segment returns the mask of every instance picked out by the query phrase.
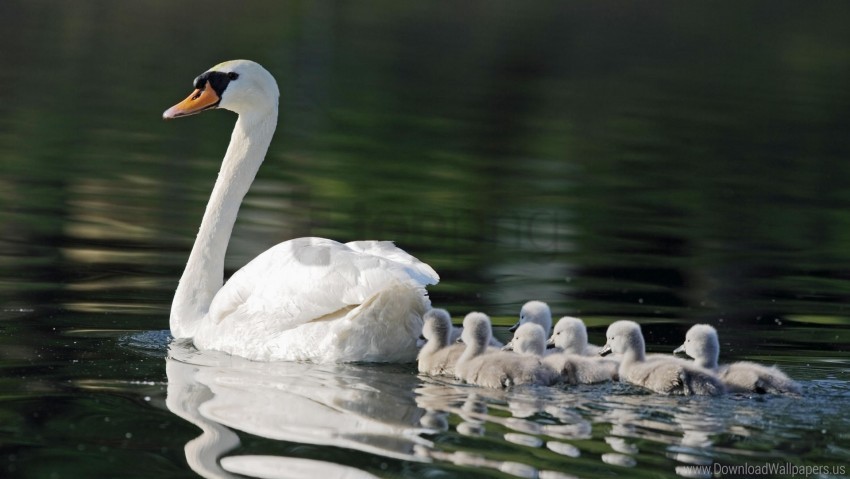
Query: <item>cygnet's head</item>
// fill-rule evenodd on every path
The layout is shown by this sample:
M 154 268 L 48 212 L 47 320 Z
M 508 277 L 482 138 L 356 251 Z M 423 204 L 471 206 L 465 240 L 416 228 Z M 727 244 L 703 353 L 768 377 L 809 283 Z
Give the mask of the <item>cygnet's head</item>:
M 434 341 L 441 345 L 445 345 L 448 343 L 452 326 L 449 313 L 445 309 L 435 308 L 426 312 L 423 316 L 423 324 L 422 337 L 428 341 Z
M 521 308 L 519 321 L 508 330 L 514 332 L 523 324 L 531 322 L 540 325 L 544 330 L 544 334 L 548 335 L 552 325 L 551 311 L 547 303 L 535 300 L 525 303 Z
M 195 78 L 193 83 L 194 91 L 184 100 L 163 113 L 163 119 L 171 119 L 194 114 L 210 109 L 223 108 L 247 116 L 267 114 L 277 109 L 279 94 L 277 83 L 270 73 L 259 64 L 249 60 L 232 60 L 217 65 Z
M 513 350 L 521 354 L 529 354 L 538 356 L 542 356 L 545 351 L 545 347 L 546 337 L 542 327 L 534 323 L 525 323 L 516 330 L 512 339 L 503 349 L 506 350 Z
M 464 317 L 463 324 L 463 331 L 460 338 L 468 347 L 472 346 L 485 347 L 490 341 L 492 335 L 490 318 L 486 314 L 478 312 L 471 312 Z
M 606 334 L 607 341 L 604 347 L 600 351 L 600 355 L 611 353 L 618 355 L 625 355 L 630 354 L 642 359 L 645 353 L 645 344 L 640 327 L 636 322 L 625 320 L 621 320 L 613 323 L 608 327 Z
M 555 325 L 552 335 L 548 340 L 547 345 L 563 349 L 564 351 L 575 354 L 582 354 L 586 348 L 588 343 L 586 326 L 581 319 L 575 317 L 563 316 Z
M 719 356 L 719 341 L 716 329 L 710 325 L 704 324 L 699 324 L 690 328 L 686 335 L 685 342 L 678 348 L 673 353 L 679 353 L 683 352 L 692 358 L 703 367 L 713 369 L 717 367 Z

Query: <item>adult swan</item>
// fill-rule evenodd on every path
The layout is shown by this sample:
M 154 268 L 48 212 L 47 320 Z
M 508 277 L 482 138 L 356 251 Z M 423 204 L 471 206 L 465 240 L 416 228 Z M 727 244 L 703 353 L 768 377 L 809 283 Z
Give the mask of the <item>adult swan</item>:
M 343 244 L 329 239 L 309 237 L 285 241 L 259 255 L 223 283 L 225 253 L 240 206 L 266 154 L 277 123 L 279 90 L 273 76 L 258 63 L 235 59 L 218 65 L 194 79 L 194 91 L 184 100 L 162 114 L 168 120 L 219 107 L 239 114 L 229 144 L 185 269 L 175 293 L 170 316 L 170 329 L 176 338 L 192 338 L 197 349 L 217 350 L 255 360 L 307 360 L 317 362 L 405 362 L 414 360 L 424 312 L 431 306 L 424 286 L 438 283 L 439 277 L 432 268 L 387 241 L 360 241 Z

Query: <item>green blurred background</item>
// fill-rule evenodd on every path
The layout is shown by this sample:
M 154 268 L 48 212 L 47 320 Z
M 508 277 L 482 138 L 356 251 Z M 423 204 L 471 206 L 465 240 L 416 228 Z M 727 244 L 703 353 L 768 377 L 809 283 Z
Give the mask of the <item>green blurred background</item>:
M 222 60 L 243 57 L 262 62 L 278 79 L 282 92 L 281 127 L 242 210 L 227 262 L 232 271 L 271 244 L 296 236 L 319 235 L 341 240 L 390 239 L 435 267 L 444 279 L 431 296 L 460 313 L 467 307 L 513 316 L 524 299 L 543 298 L 564 314 L 659 316 L 674 318 L 732 317 L 752 321 L 761 315 L 843 316 L 850 259 L 850 135 L 850 34 L 846 3 L 750 2 L 723 4 L 588 2 L 215 2 L 5 1 L 0 7 L 0 202 L 0 302 L 13 305 L 97 306 L 90 293 L 97 290 L 113 306 L 144 305 L 162 314 L 149 328 L 164 328 L 169 299 L 194 236 L 234 119 L 223 111 L 166 124 L 159 113 L 189 93 L 192 78 Z

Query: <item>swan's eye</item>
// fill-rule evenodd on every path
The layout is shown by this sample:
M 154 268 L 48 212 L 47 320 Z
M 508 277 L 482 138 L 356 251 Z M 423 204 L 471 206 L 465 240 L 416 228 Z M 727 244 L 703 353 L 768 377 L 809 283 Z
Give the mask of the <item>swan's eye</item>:
M 227 78 L 232 81 L 233 80 L 235 80 L 239 78 L 239 74 L 234 72 L 230 72 L 227 74 Z

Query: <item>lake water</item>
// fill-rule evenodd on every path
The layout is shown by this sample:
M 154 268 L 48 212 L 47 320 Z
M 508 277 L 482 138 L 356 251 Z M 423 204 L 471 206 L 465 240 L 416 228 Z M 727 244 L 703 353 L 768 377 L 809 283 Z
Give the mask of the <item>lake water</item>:
M 733 5 L 629 4 L 614 2 L 331 3 L 327 2 L 54 2 L 7 0 L 0 4 L 0 275 L 0 478 L 347 477 L 693 477 L 728 476 L 847 477 L 850 464 L 850 112 L 850 9 L 845 3 L 747 2 Z M 318 365 L 250 362 L 171 341 L 167 332 L 170 303 L 233 125 L 234 115 L 218 111 L 166 124 L 161 111 L 185 97 L 195 76 L 222 60 L 243 57 L 259 61 L 277 77 L 282 93 L 280 126 L 269 155 L 243 205 L 228 252 L 228 274 L 274 243 L 308 234 L 341 240 L 389 239 L 435 268 L 442 282 L 429 289 L 432 301 L 459 319 L 471 309 L 488 312 L 503 340 L 526 299 L 547 300 L 556 315 L 583 316 L 596 344 L 616 318 L 641 322 L 651 351 L 670 352 L 694 323 L 709 322 L 720 330 L 723 360 L 748 359 L 780 366 L 804 387 L 801 397 L 674 398 L 652 395 L 622 384 L 494 391 L 417 375 L 414 365 Z

